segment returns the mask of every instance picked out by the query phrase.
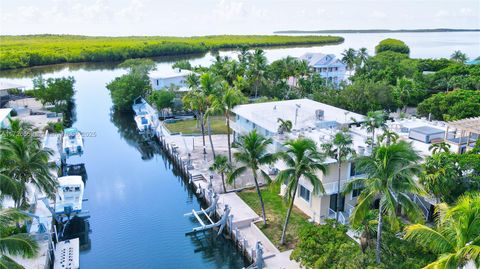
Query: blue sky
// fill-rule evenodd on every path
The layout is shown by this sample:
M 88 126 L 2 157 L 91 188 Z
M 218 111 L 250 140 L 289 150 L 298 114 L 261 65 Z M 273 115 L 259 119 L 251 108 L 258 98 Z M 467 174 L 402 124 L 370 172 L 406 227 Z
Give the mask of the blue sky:
M 207 0 L 49 0 L 0 0 L 0 34 L 31 34 L 46 33 L 100 35 L 168 35 L 182 36 L 212 34 L 259 34 L 270 33 L 276 30 L 297 29 L 309 30 L 326 29 L 356 29 L 387 28 L 391 29 L 408 28 L 480 28 L 480 0 L 474 0 L 361 0 Z

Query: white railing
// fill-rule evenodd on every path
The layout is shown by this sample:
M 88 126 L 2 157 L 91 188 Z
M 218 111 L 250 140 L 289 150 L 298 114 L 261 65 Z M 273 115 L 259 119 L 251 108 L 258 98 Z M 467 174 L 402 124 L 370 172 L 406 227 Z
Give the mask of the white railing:
M 329 195 L 338 193 L 338 181 L 334 180 L 336 181 L 325 183 L 323 183 L 324 189 L 325 189 L 325 193 Z M 341 180 L 340 183 L 340 189 L 342 190 L 344 186 L 348 181 L 349 180 Z

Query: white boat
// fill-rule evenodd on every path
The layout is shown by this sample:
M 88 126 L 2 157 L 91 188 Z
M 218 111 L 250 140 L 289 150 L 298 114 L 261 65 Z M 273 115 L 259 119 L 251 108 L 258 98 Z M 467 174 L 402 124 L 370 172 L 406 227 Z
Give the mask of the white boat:
M 142 97 L 137 97 L 134 101 L 132 108 L 135 113 L 134 119 L 138 129 L 142 133 L 151 132 L 155 131 L 157 125 L 158 119 L 157 113 L 155 109 L 148 104 Z
M 137 115 L 134 117 L 138 130 L 143 133 L 144 132 L 148 132 L 154 130 L 155 127 L 154 126 L 151 115 L 147 114 L 142 114 L 144 115 Z
M 84 148 L 83 138 L 80 132 L 75 128 L 68 128 L 64 130 L 62 145 L 63 150 L 63 154 L 67 156 L 79 155 L 83 154 Z
M 82 211 L 82 206 L 84 190 L 84 183 L 81 176 L 66 176 L 58 178 L 59 185 L 56 197 L 55 206 L 54 210 L 57 216 L 66 216 L 70 217 L 79 213 Z

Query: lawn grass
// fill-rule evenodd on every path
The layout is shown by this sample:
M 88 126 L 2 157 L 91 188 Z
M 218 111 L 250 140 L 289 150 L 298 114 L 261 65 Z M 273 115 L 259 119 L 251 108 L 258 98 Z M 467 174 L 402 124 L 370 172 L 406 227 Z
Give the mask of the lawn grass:
M 178 121 L 174 123 L 166 123 L 165 125 L 170 132 L 176 133 L 180 132 L 183 134 L 201 134 L 201 127 L 197 128 L 197 121 L 194 119 L 190 120 Z M 227 127 L 225 122 L 225 118 L 220 116 L 216 116 L 211 118 L 211 122 L 212 134 L 227 134 Z M 208 134 L 207 126 L 205 126 L 205 134 Z
M 298 241 L 298 232 L 300 228 L 306 225 L 311 225 L 308 221 L 308 216 L 301 212 L 298 208 L 294 207 L 290 217 L 290 221 L 287 230 L 286 245 L 280 245 L 281 234 L 288 206 L 283 197 L 279 195 L 279 186 L 273 186 L 273 185 L 261 190 L 262 196 L 264 201 L 267 218 L 267 226 L 263 226 L 263 222 L 258 222 L 257 225 L 262 231 L 278 249 L 282 251 L 290 249 L 293 249 Z M 244 190 L 238 194 L 255 212 L 261 216 L 261 206 L 255 189 L 250 190 Z

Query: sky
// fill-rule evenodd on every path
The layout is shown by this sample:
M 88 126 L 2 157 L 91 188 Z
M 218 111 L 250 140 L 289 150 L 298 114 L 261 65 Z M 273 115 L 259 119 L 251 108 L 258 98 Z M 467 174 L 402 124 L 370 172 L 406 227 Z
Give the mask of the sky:
M 0 0 L 0 34 L 7 35 L 50 33 L 56 34 L 106 35 L 111 36 L 142 35 L 161 35 L 184 36 L 216 34 L 268 34 L 279 30 L 379 29 L 450 28 L 480 28 L 480 0 L 265 0 Z

